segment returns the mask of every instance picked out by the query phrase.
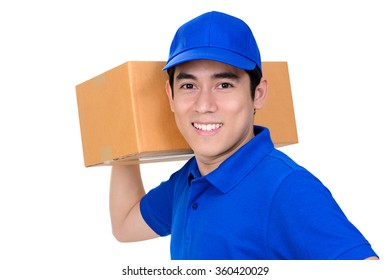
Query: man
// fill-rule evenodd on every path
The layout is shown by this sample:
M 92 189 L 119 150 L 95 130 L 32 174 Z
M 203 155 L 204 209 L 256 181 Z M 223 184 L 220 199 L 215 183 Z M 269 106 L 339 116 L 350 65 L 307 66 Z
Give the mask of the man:
M 120 242 L 137 241 L 171 234 L 171 259 L 355 259 L 378 258 L 369 243 L 346 217 L 324 185 L 315 177 L 284 154 L 273 147 L 268 128 L 253 126 L 255 110 L 263 108 L 267 95 L 267 81 L 262 75 L 260 52 L 250 28 L 242 20 L 220 12 L 208 12 L 180 26 L 173 40 L 165 69 L 169 75 L 166 90 L 178 128 L 194 152 L 194 157 L 165 182 L 145 195 L 138 166 L 114 166 L 112 170 L 110 196 L 110 209 L 113 233 Z

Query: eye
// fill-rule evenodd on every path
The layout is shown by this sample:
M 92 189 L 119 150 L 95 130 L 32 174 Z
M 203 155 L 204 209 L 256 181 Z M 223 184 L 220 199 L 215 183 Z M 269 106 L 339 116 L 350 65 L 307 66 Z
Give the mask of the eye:
M 192 84 L 186 83 L 188 84 L 183 84 L 179 87 L 182 89 L 193 89 L 194 87 L 194 85 Z
M 223 83 L 222 83 L 217 87 L 221 88 L 225 88 L 223 89 L 228 88 L 234 87 L 233 86 L 233 85 L 229 83 L 225 82 Z

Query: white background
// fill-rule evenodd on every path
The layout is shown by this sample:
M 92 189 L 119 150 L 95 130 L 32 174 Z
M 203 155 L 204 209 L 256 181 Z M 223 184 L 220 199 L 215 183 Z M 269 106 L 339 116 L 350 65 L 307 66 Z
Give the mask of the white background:
M 154 268 L 164 265 L 175 266 L 179 263 L 169 261 L 169 237 L 131 244 L 118 243 L 111 235 L 108 202 L 110 167 L 84 168 L 75 87 L 80 83 L 129 60 L 166 60 L 173 35 L 181 24 L 204 12 L 218 10 L 240 17 L 250 25 L 258 42 L 264 61 L 288 61 L 299 140 L 299 144 L 281 149 L 315 174 L 330 190 L 348 217 L 362 232 L 382 259 L 374 264 L 348 262 L 332 266 L 332 262 L 270 262 L 274 273 L 265 278 L 300 275 L 300 279 L 325 279 L 345 276 L 384 279 L 385 267 L 390 258 L 388 177 L 389 169 L 389 86 L 390 46 L 388 38 L 390 24 L 389 9 L 386 0 L 354 1 L 207 1 L 203 0 L 181 1 L 48 1 L 2 1 L 0 5 L 0 151 L 0 279 L 124 279 L 120 271 L 127 266 L 145 265 Z M 143 164 L 142 171 L 146 189 L 152 188 L 181 166 L 184 162 Z M 185 261 L 185 265 L 200 266 L 209 264 Z

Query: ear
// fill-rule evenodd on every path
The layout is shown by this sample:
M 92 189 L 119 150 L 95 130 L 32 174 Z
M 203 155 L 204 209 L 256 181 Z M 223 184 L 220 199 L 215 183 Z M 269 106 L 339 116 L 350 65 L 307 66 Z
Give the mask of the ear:
M 268 94 L 268 84 L 267 79 L 263 78 L 262 78 L 260 82 L 256 88 L 255 92 L 254 101 L 254 105 L 256 109 L 261 109 L 264 105 L 266 101 Z
M 172 89 L 169 83 L 169 80 L 167 80 L 165 86 L 165 90 L 169 101 L 170 107 L 172 112 L 174 112 L 173 97 L 172 93 Z

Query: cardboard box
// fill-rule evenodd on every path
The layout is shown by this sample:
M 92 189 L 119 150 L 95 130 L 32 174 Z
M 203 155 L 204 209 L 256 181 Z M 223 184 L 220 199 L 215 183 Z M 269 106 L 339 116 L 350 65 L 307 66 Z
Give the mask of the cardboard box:
M 76 86 L 76 91 L 84 159 L 84 163 L 86 167 L 101 165 L 126 164 L 187 159 L 192 155 L 192 151 L 177 129 L 173 114 L 170 110 L 168 99 L 165 92 L 165 82 L 168 77 L 165 71 L 161 71 L 166 62 L 160 61 L 129 61 Z M 255 124 L 266 126 L 270 129 L 273 142 L 277 146 L 292 144 L 298 142 L 287 63 L 283 62 L 263 62 L 263 71 L 269 82 L 269 95 L 264 108 L 256 111 Z

